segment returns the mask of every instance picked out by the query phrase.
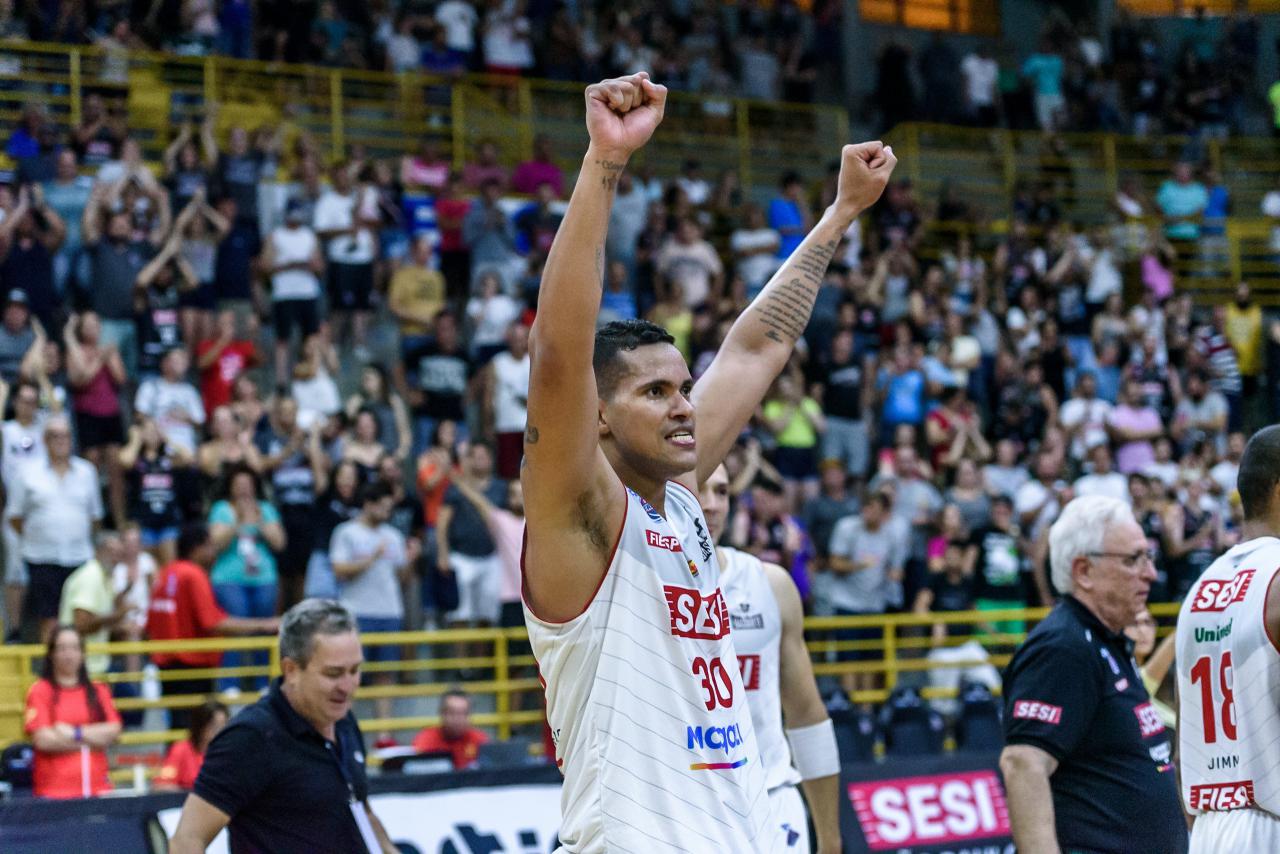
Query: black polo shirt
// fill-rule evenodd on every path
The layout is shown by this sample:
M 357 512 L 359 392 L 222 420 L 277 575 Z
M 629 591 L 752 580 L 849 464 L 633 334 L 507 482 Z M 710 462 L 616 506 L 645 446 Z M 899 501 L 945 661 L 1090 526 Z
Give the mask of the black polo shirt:
M 352 712 L 335 725 L 336 742 L 329 742 L 288 704 L 277 678 L 266 697 L 239 712 L 209 745 L 193 792 L 229 816 L 230 850 L 233 854 L 285 854 L 289 852 L 349 852 L 365 854 L 367 850 L 349 806 L 353 796 L 358 802 L 368 799 L 362 735 Z M 344 776 L 337 763 L 340 756 L 348 773 Z
M 1132 643 L 1123 635 L 1110 631 L 1081 603 L 1069 595 L 1028 636 L 1006 669 L 1003 681 L 1005 743 L 1033 745 L 1052 755 L 1060 764 L 1050 779 L 1059 844 L 1065 850 L 1122 854 L 1139 851 L 1157 854 L 1186 852 L 1188 841 L 1171 758 L 1171 738 L 1152 705 L 1132 656 Z

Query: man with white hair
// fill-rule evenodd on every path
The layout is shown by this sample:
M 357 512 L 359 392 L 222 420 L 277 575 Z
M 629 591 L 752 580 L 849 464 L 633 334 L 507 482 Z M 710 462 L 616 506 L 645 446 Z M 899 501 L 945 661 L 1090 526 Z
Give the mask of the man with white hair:
M 1187 835 L 1178 798 L 1169 734 L 1150 700 L 1132 656 L 1132 642 L 1122 633 L 1144 607 L 1156 573 L 1147 541 L 1128 504 L 1115 498 L 1095 495 L 1074 499 L 1064 509 L 1048 534 L 1053 584 L 1064 599 L 1030 634 L 1006 669 L 1003 680 L 1005 747 L 999 763 L 1005 778 L 1012 831 L 1017 849 L 1026 852 L 1103 851 L 1186 852 Z

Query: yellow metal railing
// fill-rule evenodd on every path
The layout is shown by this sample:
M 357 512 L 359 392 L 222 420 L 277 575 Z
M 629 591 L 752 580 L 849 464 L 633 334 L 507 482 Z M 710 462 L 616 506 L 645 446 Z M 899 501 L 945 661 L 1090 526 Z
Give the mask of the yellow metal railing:
M 995 622 L 1024 621 L 1029 629 L 1048 609 L 1013 609 L 998 611 L 808 618 L 804 624 L 816 675 L 874 674 L 877 687 L 849 694 L 854 702 L 881 702 L 906 674 L 987 664 L 1002 668 L 1025 633 L 991 630 Z M 356 696 L 361 700 L 436 697 L 458 685 L 476 697 L 475 725 L 492 728 L 499 738 L 508 738 L 516 727 L 537 726 L 542 720 L 540 685 L 524 628 L 403 632 L 363 635 L 365 645 L 401 647 L 401 657 L 394 661 L 365 664 L 364 671 L 399 673 L 398 684 L 362 686 Z M 268 665 L 159 673 L 159 680 L 233 676 L 274 677 L 281 673 L 276 640 L 272 637 L 209 640 L 91 644 L 88 651 L 109 653 L 124 661 L 129 657 L 180 651 L 255 651 L 268 653 Z M 38 671 L 44 650 L 38 645 L 0 646 L 0 745 L 23 738 L 24 698 Z M 977 637 L 989 654 L 984 660 L 940 662 L 926 657 L 936 645 L 930 631 L 935 624 L 971 627 L 970 636 L 943 641 L 947 646 Z M 185 737 L 185 731 L 128 729 L 121 737 L 118 752 L 149 751 Z M 365 731 L 411 732 L 440 723 L 435 714 L 362 719 Z M 115 705 L 122 712 L 190 707 L 205 699 L 197 695 L 162 696 L 154 699 L 118 698 Z M 836 629 L 877 628 L 882 637 L 865 640 L 834 640 L 830 634 Z M 108 683 L 141 683 L 143 671 L 109 672 L 101 679 Z M 1160 618 L 1176 617 L 1177 605 L 1154 605 L 1151 610 Z M 835 661 L 837 652 L 871 652 L 860 661 Z M 246 703 L 246 696 L 219 695 L 227 703 Z M 924 689 L 926 697 L 948 696 L 948 690 Z M 464 680 L 451 678 L 458 669 L 469 674 Z
M 199 120 L 216 103 L 218 135 L 223 137 L 230 128 L 284 125 L 286 148 L 281 158 L 285 172 L 296 159 L 299 141 L 307 141 L 325 156 L 334 158 L 362 152 L 379 158 L 413 153 L 426 136 L 437 140 L 459 166 L 471 156 L 479 139 L 493 140 L 509 166 L 530 156 L 535 135 L 545 133 L 561 144 L 555 147 L 570 175 L 576 171 L 576 158 L 585 146 L 581 84 L 478 75 L 454 79 L 418 73 L 399 74 L 210 57 L 194 58 L 149 52 L 109 53 L 99 48 L 0 40 L 0 122 L 12 126 L 28 101 L 44 104 L 59 130 L 72 129 L 81 119 L 86 98 L 93 94 L 126 102 L 130 132 L 139 139 L 148 158 L 156 161 L 184 121 Z M 781 172 L 791 168 L 816 181 L 847 139 L 848 118 L 843 108 L 745 100 L 728 94 L 693 95 L 672 92 L 663 130 L 635 162 L 662 177 L 676 174 L 686 159 L 698 159 L 707 175 L 735 169 L 745 185 L 755 181 L 772 184 Z

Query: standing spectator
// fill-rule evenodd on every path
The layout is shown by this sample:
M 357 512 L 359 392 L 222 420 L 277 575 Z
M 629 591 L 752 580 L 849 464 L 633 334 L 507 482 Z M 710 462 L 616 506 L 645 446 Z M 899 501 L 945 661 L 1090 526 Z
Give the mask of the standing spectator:
M 780 92 L 780 76 L 781 69 L 778 57 L 772 48 L 765 33 L 761 29 L 750 34 L 739 55 L 740 84 L 743 97 L 772 101 L 778 100 Z
M 323 332 L 309 336 L 303 341 L 300 357 L 294 366 L 292 379 L 289 385 L 289 392 L 298 403 L 300 423 L 308 430 L 314 425 L 325 425 L 331 417 L 341 412 L 342 404 L 338 388 L 333 376 L 339 369 L 339 361 L 336 349 L 326 338 Z
M 1000 762 L 1007 786 L 1012 833 L 1019 850 L 1139 850 L 1178 853 L 1187 851 L 1187 832 L 1179 802 L 1168 733 L 1152 706 L 1123 632 L 1143 608 L 1155 574 L 1144 535 L 1126 503 L 1095 496 L 1070 503 L 1049 534 L 1053 582 L 1065 597 L 1052 614 L 1035 628 L 1015 654 L 1004 675 L 1005 745 Z
M 203 523 L 194 523 L 183 528 L 177 543 L 177 559 L 161 568 L 153 587 L 146 632 L 151 641 L 178 640 L 273 633 L 279 626 L 278 618 L 244 619 L 230 616 L 218 605 L 208 573 L 216 553 L 208 529 Z M 221 666 L 222 653 L 216 650 L 152 653 L 152 660 L 160 670 L 179 674 L 185 670 L 209 670 Z M 213 678 L 180 678 L 161 681 L 165 695 L 171 696 L 213 694 Z M 170 709 L 170 727 L 179 728 L 188 725 L 189 709 L 183 706 Z
M 348 398 L 344 410 L 349 422 L 355 423 L 360 412 L 365 411 L 372 415 L 376 421 L 379 444 L 383 452 L 402 462 L 407 458 L 412 446 L 412 429 L 409 422 L 408 411 L 403 399 L 390 385 L 386 371 L 380 364 L 370 364 L 361 369 L 359 390 Z
M 258 325 L 254 314 L 246 315 L 249 321 L 245 336 L 237 335 L 237 317 L 234 311 L 228 309 L 218 312 L 216 323 L 216 335 L 201 340 L 196 347 L 197 362 L 196 366 L 201 378 L 200 389 L 206 417 L 210 417 L 215 409 L 231 404 L 233 384 L 248 370 L 256 366 L 259 360 L 255 342 Z
M 814 579 L 813 599 L 815 607 L 820 603 L 829 604 L 831 600 L 822 585 L 829 583 L 831 576 L 827 563 L 830 550 L 830 542 L 837 523 L 843 518 L 857 514 L 861 507 L 857 497 L 849 488 L 849 477 L 842 463 L 832 459 L 824 459 L 819 465 L 819 494 L 805 503 L 801 513 L 801 520 L 813 546 L 817 573 Z
M 69 576 L 63 588 L 59 606 L 58 623 L 73 627 L 83 641 L 91 643 L 104 643 L 110 640 L 112 632 L 120 628 L 129 615 L 128 590 L 118 593 L 114 591 L 110 574 L 121 555 L 121 542 L 117 533 L 101 531 L 95 537 L 95 554 Z M 110 655 L 100 653 L 85 656 L 86 668 L 91 675 L 96 677 L 106 673 L 110 665 Z
M 974 595 L 976 608 L 981 611 L 1024 608 L 1028 605 L 1030 589 L 1027 563 L 1024 557 L 1020 530 L 1013 520 L 1013 503 L 1007 496 L 999 495 L 992 500 L 990 518 L 987 524 L 972 531 L 968 545 L 974 552 Z M 1025 632 L 1025 624 L 1019 620 L 990 621 L 992 632 Z
M 499 162 L 499 150 L 496 143 L 491 140 L 482 140 L 478 145 L 476 151 L 476 159 L 465 164 L 463 170 L 463 184 L 469 190 L 479 192 L 489 181 L 497 181 L 500 187 L 505 189 L 509 179 L 508 170 Z
M 530 364 L 528 345 L 529 329 L 517 320 L 509 325 L 506 336 L 507 348 L 495 354 L 486 367 L 482 381 L 488 392 L 485 399 L 485 423 L 491 426 L 497 450 L 497 473 L 499 478 L 510 480 L 518 477 L 523 451 L 524 432 L 526 427 Z
M 826 430 L 826 421 L 821 407 L 816 400 L 805 395 L 803 386 L 793 374 L 783 373 L 777 380 L 772 392 L 762 404 L 760 419 L 765 430 L 771 435 L 775 445 L 774 462 L 785 482 L 789 507 L 796 508 L 801 505 L 801 496 L 807 498 L 816 493 L 817 448 Z
M 470 268 L 474 273 L 492 267 L 502 273 L 504 290 L 511 290 L 520 274 L 517 270 L 523 269 L 524 261 L 516 252 L 516 234 L 514 225 L 499 204 L 502 194 L 502 188 L 496 180 L 487 180 L 482 187 L 480 196 L 473 201 L 467 212 L 463 225 L 463 240 L 470 254 Z
M 970 121 L 980 127 L 994 127 L 998 119 L 998 111 L 996 98 L 999 72 L 998 64 L 985 45 L 980 45 L 964 57 L 959 67 L 964 78 L 965 103 Z
M 470 340 L 470 353 L 478 364 L 485 364 L 496 352 L 501 351 L 508 327 L 523 314 L 523 305 L 513 297 L 501 291 L 501 279 L 496 271 L 486 271 L 479 274 L 477 282 L 477 294 L 466 302 L 466 317 L 471 331 Z
M 893 351 L 891 361 L 881 369 L 877 384 L 880 391 L 880 446 L 891 444 L 894 432 L 899 426 L 908 425 L 918 429 L 923 423 L 925 416 L 925 377 L 919 366 L 918 355 L 914 347 L 899 344 Z
M 152 551 L 157 561 L 164 564 L 174 560 L 174 549 L 181 525 L 191 515 L 192 507 L 199 500 L 194 487 L 191 455 L 166 443 L 154 420 L 143 417 L 140 423 L 130 427 L 128 441 L 117 454 L 118 465 L 124 474 L 127 488 L 129 519 L 138 526 L 141 545 Z
M 117 462 L 117 454 L 124 439 L 120 393 L 127 381 L 126 368 L 116 347 L 100 343 L 101 325 L 96 314 L 91 311 L 77 317 L 73 316 L 64 329 L 64 342 L 66 347 L 68 380 L 73 392 L 72 405 L 80 451 L 108 481 L 110 509 L 117 527 L 122 527 L 125 517 L 123 473 Z
M 139 355 L 138 360 L 139 375 L 150 377 L 156 375 L 165 352 L 176 347 L 182 347 L 191 340 L 186 337 L 188 330 L 182 322 L 182 305 L 185 297 L 199 287 L 199 279 L 182 251 L 182 242 L 176 232 L 141 271 L 135 281 L 134 302 Z
M 72 135 L 72 147 L 84 167 L 95 169 L 117 159 L 122 145 L 128 133 L 123 111 L 113 104 L 109 110 L 104 96 L 98 92 L 90 92 L 85 97 L 82 107 L 81 122 Z
M 777 253 L 778 259 L 785 260 L 798 246 L 811 227 L 813 218 L 805 192 L 804 185 L 798 173 L 789 171 L 783 175 L 779 184 L 781 192 L 780 196 L 770 201 L 768 211 L 768 226 L 780 234 L 781 240 Z
M 437 727 L 427 727 L 417 733 L 413 740 L 413 748 L 419 753 L 447 752 L 451 755 L 454 769 L 463 770 L 475 765 L 480 746 L 491 741 L 487 734 L 471 725 L 470 719 L 471 705 L 470 697 L 463 690 L 451 690 L 442 695 L 440 709 L 441 725 Z
M 1243 382 L 1243 395 L 1250 400 L 1257 391 L 1263 368 L 1263 320 L 1261 307 L 1253 301 L 1249 283 L 1243 281 L 1237 284 L 1233 302 L 1226 307 L 1225 336 L 1237 355 L 1239 369 Z
M 338 525 L 355 518 L 361 512 L 357 497 L 362 478 L 357 465 L 353 460 L 342 460 L 323 478 L 317 478 L 317 499 L 315 505 L 315 525 L 312 544 L 313 550 L 306 570 L 304 593 L 305 597 L 336 598 L 338 594 L 337 581 L 330 561 L 329 550 L 332 534 Z M 323 451 L 316 450 L 315 454 L 322 455 Z
M 890 604 L 893 586 L 902 583 L 906 557 L 889 526 L 890 500 L 878 491 L 869 495 L 859 515 L 848 516 L 837 523 L 831 537 L 828 565 L 834 576 L 827 587 L 832 611 L 837 616 L 862 616 L 883 615 Z M 837 641 L 872 642 L 880 639 L 881 630 L 875 626 L 836 630 Z M 846 691 L 870 690 L 875 687 L 876 675 L 870 672 L 844 673 L 841 678 Z M 871 649 L 837 651 L 837 661 L 866 661 L 876 659 L 876 651 Z
M 219 189 L 218 195 L 227 195 L 234 200 L 237 217 L 242 222 L 256 226 L 259 218 L 258 194 L 259 186 L 274 171 L 270 161 L 279 142 L 278 134 L 274 136 L 259 135 L 252 145 L 248 131 L 244 127 L 236 126 L 229 131 L 226 150 L 221 153 L 213 171 L 216 185 Z
M 191 790 L 194 786 L 210 742 L 226 725 L 229 720 L 229 710 L 225 705 L 211 698 L 191 711 L 188 738 L 174 743 L 170 748 L 159 770 L 151 782 L 156 791 Z
M 685 218 L 680 221 L 673 236 L 667 239 L 659 251 L 656 260 L 656 271 L 666 286 L 678 285 L 683 293 L 686 306 L 692 309 L 720 298 L 724 281 L 722 262 L 712 245 L 702 237 L 701 229 L 692 218 Z
M 534 61 L 530 19 L 525 15 L 525 0 L 488 0 L 487 7 L 481 26 L 484 65 L 487 72 L 493 74 L 517 76 L 532 69 Z
M 1113 410 L 1108 419 L 1108 429 L 1117 447 L 1116 457 L 1117 469 L 1122 474 L 1141 472 L 1155 460 L 1153 441 L 1165 435 L 1165 429 L 1159 412 L 1144 400 L 1142 387 L 1136 380 L 1130 379 L 1124 385 L 1120 402 Z
M 606 255 L 609 260 L 624 262 L 629 272 L 635 267 L 638 241 L 646 226 L 650 202 L 648 194 L 640 183 L 628 171 L 621 174 L 610 213 L 608 233 L 606 237 Z
M 434 194 L 441 190 L 449 180 L 451 164 L 440 154 L 438 141 L 432 136 L 423 136 L 418 153 L 414 155 L 407 155 L 401 159 L 400 170 L 400 182 L 406 189 L 424 191 Z
M 1239 431 L 1243 429 L 1242 383 L 1237 354 L 1226 333 L 1227 314 L 1225 305 L 1217 304 L 1211 309 L 1211 322 L 1196 331 L 1193 346 L 1195 355 L 1207 364 L 1210 386 L 1224 397 L 1228 405 L 1228 430 Z
M 260 480 L 253 470 L 243 465 L 231 469 L 225 476 L 225 498 L 214 503 L 208 516 L 209 535 L 216 557 L 211 570 L 211 580 L 219 603 L 230 615 L 247 618 L 268 618 L 277 612 L 277 575 L 275 554 L 284 550 L 286 538 L 277 509 L 263 498 Z M 240 667 L 242 653 L 229 652 L 224 655 L 224 667 Z M 264 654 L 252 653 L 252 663 L 260 667 L 267 662 Z M 237 687 L 239 678 L 222 679 L 224 688 Z M 258 677 L 255 682 L 265 685 L 265 678 Z
M 103 204 L 103 184 L 99 183 L 85 210 L 82 222 L 82 238 L 89 253 L 91 282 L 87 304 L 101 319 L 103 341 L 118 348 L 128 373 L 135 376 L 138 366 L 138 346 L 133 295 L 138 277 L 154 253 L 152 242 L 133 239 L 131 218 L 129 212 L 111 212 L 103 228 L 99 209 Z
M 318 238 L 324 242 L 329 266 L 329 305 L 334 314 L 336 341 L 341 335 L 341 326 L 349 316 L 352 324 L 351 337 L 357 359 L 366 362 L 369 356 L 366 343 L 373 287 L 373 264 L 376 248 L 375 228 L 378 222 L 366 218 L 360 190 L 353 185 L 348 162 L 340 162 L 331 169 L 331 187 L 319 199 L 313 217 L 313 227 Z
M 434 243 L 429 235 L 423 234 L 414 239 L 409 259 L 396 270 L 391 279 L 388 294 L 388 307 L 399 323 L 401 353 L 412 350 L 426 342 L 431 334 L 436 314 L 446 305 L 446 278 L 430 264 Z
M 1219 392 L 1210 389 L 1207 375 L 1202 369 L 1194 369 L 1188 373 L 1185 394 L 1174 410 L 1170 431 L 1171 438 L 1177 442 L 1181 453 L 1186 454 L 1202 443 L 1207 442 L 1216 455 L 1227 451 L 1228 403 Z
M 0 281 L 20 283 L 27 295 L 31 311 L 46 329 L 56 329 L 61 319 L 61 297 L 57 289 L 54 259 L 66 237 L 66 225 L 56 212 L 47 202 L 41 184 L 32 184 L 21 188 L 17 207 L 8 213 L 0 224 Z
M 294 329 L 298 329 L 300 342 L 319 332 L 321 288 L 319 276 L 324 272 L 325 264 L 317 234 L 305 223 L 306 207 L 302 199 L 289 199 L 286 207 L 284 224 L 272 231 L 264 245 L 261 264 L 263 271 L 270 279 L 275 339 L 274 365 L 276 382 L 283 384 L 289 375 L 289 351 L 292 346 Z
M 0 481 L 7 497 L 13 494 L 19 472 L 28 461 L 48 459 L 43 437 L 45 419 L 39 414 L 39 389 L 34 383 L 23 381 L 15 385 L 12 395 L 14 417 L 0 425 L 0 438 L 3 442 L 0 464 Z M 4 524 L 3 532 L 6 634 L 15 638 L 22 619 L 23 602 L 27 585 L 27 572 L 21 553 L 21 537 L 13 527 Z M 9 398 L 8 386 L 0 386 L 0 412 Z
M 361 508 L 360 515 L 335 529 L 329 545 L 330 560 L 339 585 L 339 600 L 355 615 L 359 630 L 364 634 L 401 631 L 404 626 L 404 607 L 401 589 L 418 556 L 417 540 L 406 541 L 402 534 L 388 523 L 394 506 L 394 494 L 386 484 L 368 483 L 361 488 L 356 500 Z M 394 645 L 380 644 L 365 647 L 365 662 L 395 662 L 400 650 Z M 376 715 L 383 720 L 392 716 L 392 698 L 388 696 L 375 699 Z M 388 670 L 371 674 L 370 682 L 379 685 L 392 685 L 397 673 Z M 391 740 L 389 732 L 382 732 L 378 741 Z
M 475 32 L 480 20 L 475 4 L 466 0 L 445 0 L 435 8 L 434 21 L 444 30 L 448 47 L 469 59 L 475 51 Z
M 456 318 L 445 310 L 437 315 L 435 341 L 429 341 L 404 355 L 403 363 L 406 385 L 405 398 L 414 413 L 414 448 L 419 451 L 425 448 L 437 424 L 445 419 L 463 425 L 466 417 L 465 410 L 473 391 L 473 364 L 463 347 L 458 331 Z
M 82 638 L 72 626 L 63 625 L 50 632 L 40 676 L 29 690 L 26 699 L 25 732 L 31 739 L 35 751 L 33 767 L 34 796 L 46 798 L 88 798 L 111 790 L 106 749 L 116 742 L 122 729 L 121 719 L 112 702 L 110 691 L 106 685 L 89 681 Z
M 250 432 L 241 423 L 230 406 L 223 406 L 214 410 L 209 420 L 209 439 L 198 447 L 195 458 L 201 472 L 210 482 L 220 478 L 233 467 L 242 464 L 257 472 L 261 473 L 261 459 Z
M 174 349 L 166 353 L 161 362 L 161 375 L 144 381 L 139 387 L 134 404 L 135 411 L 154 419 L 167 442 L 189 454 L 194 454 L 198 445 L 197 427 L 206 423 L 203 403 L 195 387 L 185 380 L 190 365 L 186 350 Z
M 27 569 L 29 586 L 24 611 L 24 623 L 38 623 L 38 637 L 46 637 L 55 623 L 63 585 L 72 572 L 92 556 L 92 532 L 104 515 L 97 473 L 86 460 L 73 456 L 71 427 L 65 417 L 57 416 L 46 420 L 44 431 L 47 459 L 31 459 L 19 472 L 5 508 L 5 520 L 21 536 L 21 553 Z
M 257 223 L 248 223 L 238 217 L 235 200 L 227 195 L 215 200 L 214 206 L 218 213 L 231 224 L 230 229 L 218 245 L 215 260 L 214 286 L 217 305 L 220 310 L 232 310 L 242 317 L 253 313 L 254 284 L 258 271 L 255 261 L 264 250 Z
M 214 321 L 213 313 L 217 306 L 216 275 L 217 247 L 230 231 L 232 223 L 208 203 L 205 190 L 201 188 L 181 211 L 175 222 L 170 240 L 179 242 L 181 258 L 189 265 L 191 273 L 191 287 L 181 291 L 179 300 L 183 339 L 189 346 L 211 335 Z
M 439 274 L 443 276 L 445 289 L 451 302 L 460 302 L 466 294 L 471 272 L 471 260 L 464 232 L 465 222 L 472 203 L 471 199 L 464 195 L 457 172 L 451 173 L 445 187 L 436 197 L 434 205 L 437 227 L 439 231 Z M 425 234 L 417 237 L 418 242 L 429 238 Z M 427 263 L 420 260 L 419 265 L 425 268 Z M 429 250 L 424 257 L 430 258 Z
M 1098 398 L 1096 377 L 1091 371 L 1078 374 L 1072 397 L 1063 404 L 1059 411 L 1059 421 L 1068 434 L 1070 457 L 1077 462 L 1082 462 L 1090 449 L 1107 440 L 1107 424 L 1113 408 L 1111 404 Z
M 758 204 L 750 204 L 744 207 L 742 226 L 733 231 L 730 237 L 730 248 L 734 255 L 736 272 L 746 282 L 748 298 L 754 298 L 778 268 L 779 264 L 778 256 L 781 245 L 781 234 L 775 229 L 767 226 L 763 210 Z
M 82 248 L 82 215 L 89 202 L 93 185 L 92 178 L 80 175 L 75 151 L 71 148 L 63 148 L 56 155 L 54 177 L 43 185 L 44 199 L 65 226 L 65 237 L 54 259 L 54 282 L 58 294 L 65 295 L 80 284 L 81 272 L 79 268 Z
M 462 626 L 483 626 L 497 624 L 500 608 L 498 594 L 501 577 L 501 565 L 493 539 L 479 512 L 457 489 L 450 487 L 437 518 L 437 568 L 444 575 L 455 575 L 458 591 L 458 608 L 449 614 L 449 623 Z M 494 460 L 492 451 L 484 443 L 471 443 L 463 461 L 463 473 L 471 482 L 472 487 L 495 505 L 505 505 L 507 488 L 505 482 L 493 477 Z
M 1130 503 L 1131 499 L 1128 487 L 1128 478 L 1124 475 L 1114 471 L 1111 451 L 1109 444 L 1104 442 L 1093 447 L 1089 453 L 1090 467 L 1087 474 L 1083 475 L 1074 482 L 1072 489 L 1075 496 L 1101 495 Z
M 264 476 L 269 477 L 285 535 L 286 544 L 278 559 L 281 605 L 291 607 L 303 598 L 306 572 L 314 547 L 318 524 L 315 518 L 315 505 L 328 477 L 328 459 L 319 445 L 319 430 L 308 434 L 298 422 L 298 404 L 289 396 L 280 396 L 275 401 L 268 431 L 258 440 Z
M 1180 161 L 1173 166 L 1172 177 L 1162 183 L 1157 193 L 1155 202 L 1165 220 L 1164 235 L 1168 240 L 1186 242 L 1199 240 L 1201 230 L 1201 222 L 1209 200 L 1208 192 L 1202 184 L 1194 178 L 1194 167 L 1190 162 Z
M 1062 57 L 1054 51 L 1052 43 L 1048 37 L 1041 37 L 1038 51 L 1027 57 L 1022 67 L 1022 75 L 1031 80 L 1035 98 L 1035 111 L 1037 122 L 1042 130 L 1051 131 L 1056 129 L 1060 121 L 1060 114 L 1066 106 L 1063 88 L 1064 63 Z
M 206 113 L 199 130 L 199 145 L 193 137 L 197 132 L 190 121 L 184 122 L 175 138 L 163 152 L 163 162 L 165 169 L 164 183 L 170 192 L 171 210 L 183 210 L 199 190 L 207 192 L 209 181 L 209 171 L 217 166 L 218 149 L 213 135 L 217 109 L 210 108 Z
M 533 141 L 533 158 L 519 164 L 512 175 L 511 188 L 514 192 L 526 195 L 533 195 L 541 184 L 549 184 L 556 198 L 563 198 L 563 172 L 554 161 L 550 138 L 544 134 L 538 134 Z M 514 0 L 495 0 L 495 2 L 514 2 Z
M 29 353 L 42 346 L 43 337 L 33 325 L 26 291 L 13 287 L 8 293 L 0 329 L 0 380 L 11 384 L 18 380 L 20 368 Z

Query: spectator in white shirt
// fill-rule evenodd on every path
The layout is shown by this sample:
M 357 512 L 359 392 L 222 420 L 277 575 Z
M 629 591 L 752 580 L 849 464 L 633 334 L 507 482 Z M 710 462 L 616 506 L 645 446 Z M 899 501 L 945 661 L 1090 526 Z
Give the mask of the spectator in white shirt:
M 1070 438 L 1069 452 L 1073 460 L 1083 461 L 1089 449 L 1108 440 L 1107 421 L 1113 407 L 1110 403 L 1097 397 L 1096 376 L 1091 372 L 1083 372 L 1078 376 L 1073 392 L 1073 397 L 1062 405 L 1059 415 L 1060 422 Z
M 6 495 L 12 495 L 14 488 L 14 482 L 22 465 L 32 460 L 47 459 L 43 436 L 45 420 L 39 409 L 39 389 L 33 382 L 21 381 L 15 385 L 12 394 L 14 417 L 0 425 L 0 478 Z M 12 628 L 18 626 L 22 617 L 22 604 L 27 585 L 26 567 L 21 555 L 21 543 L 19 534 L 6 524 L 3 529 L 5 600 L 5 625 Z M 0 380 L 0 411 L 4 411 L 10 388 Z
M 781 234 L 775 229 L 768 227 L 763 209 L 757 203 L 745 206 L 743 226 L 733 231 L 730 237 L 730 248 L 734 254 L 736 271 L 746 284 L 748 298 L 754 298 L 782 263 L 777 255 L 781 242 Z
M 964 89 L 970 118 L 976 125 L 988 127 L 995 125 L 998 117 L 996 104 L 997 84 L 999 70 L 996 62 L 986 47 L 980 47 L 962 60 L 960 69 L 965 81 Z
M 351 318 L 353 351 L 359 362 L 369 361 L 366 343 L 374 279 L 373 268 L 377 246 L 374 228 L 378 225 L 376 205 L 368 205 L 372 187 L 358 188 L 354 186 L 350 164 L 340 161 L 331 169 L 331 187 L 317 201 L 313 217 L 313 229 L 324 244 L 329 267 L 329 306 L 333 314 L 335 340 L 339 340 L 347 317 Z
M 1109 445 L 1105 441 L 1092 447 L 1089 456 L 1092 466 L 1092 471 L 1076 480 L 1073 486 L 1075 496 L 1101 495 L 1118 499 L 1127 503 L 1131 502 L 1127 477 L 1113 470 L 1113 460 Z
M 318 237 L 306 223 L 306 204 L 301 198 L 292 198 L 286 204 L 284 224 L 274 229 L 268 236 L 263 248 L 261 266 L 263 273 L 270 277 L 270 289 L 275 336 L 275 375 L 278 380 L 288 375 L 289 354 L 295 328 L 299 331 L 299 341 L 318 332 L 320 325 L 321 274 L 326 268 Z
M 38 623 L 41 638 L 56 624 L 62 588 L 70 574 L 94 555 L 92 536 L 96 524 L 104 514 L 97 471 L 88 461 L 71 455 L 72 440 L 70 424 L 64 416 L 53 416 L 45 424 L 44 437 L 48 454 L 46 459 L 33 459 L 22 466 L 14 482 L 5 512 L 5 520 L 21 538 L 21 553 L 27 568 L 29 584 L 24 610 L 24 624 Z
M 711 244 L 702 238 L 701 229 L 692 219 L 682 219 L 678 225 L 675 235 L 664 243 L 658 253 L 656 260 L 657 271 L 660 276 L 682 287 L 686 306 L 691 309 L 720 296 L 723 279 L 723 265 Z
M 195 454 L 199 442 L 196 428 L 205 423 L 205 413 L 202 400 L 196 388 L 185 380 L 189 367 L 189 358 L 185 350 L 176 347 L 165 354 L 161 362 L 161 375 L 144 381 L 138 390 L 134 407 L 136 411 L 153 419 L 167 443 L 190 454 Z
M 475 30 L 479 20 L 479 15 L 473 3 L 462 0 L 445 0 L 436 7 L 434 19 L 445 30 L 447 47 L 468 57 L 475 51 Z

